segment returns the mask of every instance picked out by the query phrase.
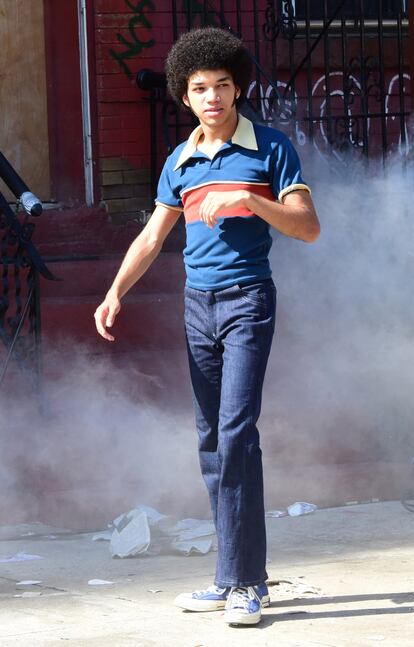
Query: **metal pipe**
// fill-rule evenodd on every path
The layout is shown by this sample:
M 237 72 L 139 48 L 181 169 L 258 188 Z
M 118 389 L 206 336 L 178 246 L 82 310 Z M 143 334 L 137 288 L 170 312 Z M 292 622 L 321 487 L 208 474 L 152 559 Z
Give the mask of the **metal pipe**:
M 2 153 L 0 151 L 0 176 L 15 196 L 22 204 L 25 210 L 29 215 L 38 216 L 42 214 L 43 209 L 41 201 L 31 192 L 25 183 Z
M 387 130 L 386 107 L 385 87 L 384 68 L 384 49 L 382 25 L 383 11 L 383 0 L 378 0 L 378 52 L 380 75 L 380 91 L 381 113 L 381 123 L 382 151 L 383 160 L 384 164 L 387 151 Z
M 363 135 L 363 151 L 366 157 L 368 156 L 368 126 L 367 122 L 368 116 L 368 106 L 367 83 L 367 65 L 365 49 L 365 30 L 363 16 L 364 18 L 364 0 L 359 0 L 359 8 L 360 12 L 359 27 L 360 55 L 361 85 L 361 111 L 363 115 L 362 121 Z
M 94 202 L 94 184 L 93 161 L 92 138 L 89 71 L 88 50 L 87 16 L 86 9 L 86 0 L 78 0 L 79 49 L 80 59 L 80 67 L 81 89 L 82 113 L 84 154 L 85 197 L 86 205 L 91 206 Z
M 328 1 L 324 0 L 324 68 L 325 82 L 326 114 L 328 119 L 327 124 L 327 138 L 330 145 L 333 144 L 331 114 L 331 94 L 330 71 L 329 65 L 330 57 L 329 39 L 327 33 L 326 25 L 328 24 Z
M 409 27 L 408 50 L 408 55 L 410 71 L 411 81 L 411 112 L 414 113 L 414 0 L 408 0 Z M 401 22 L 404 23 L 404 21 Z
M 401 117 L 400 120 L 400 124 L 401 144 L 405 144 L 406 140 L 406 128 L 404 112 L 405 112 L 404 83 L 404 75 L 403 71 L 404 65 L 403 49 L 402 36 L 402 24 L 401 11 L 398 14 L 398 28 L 397 32 L 398 54 L 398 64 L 399 86 L 399 97 Z
M 253 0 L 253 7 L 254 29 L 255 56 L 256 61 L 260 62 L 260 48 L 258 28 L 258 13 L 257 0 Z M 258 112 L 261 111 L 262 106 L 261 104 L 262 100 L 261 77 L 260 70 L 259 66 L 256 66 L 256 108 Z

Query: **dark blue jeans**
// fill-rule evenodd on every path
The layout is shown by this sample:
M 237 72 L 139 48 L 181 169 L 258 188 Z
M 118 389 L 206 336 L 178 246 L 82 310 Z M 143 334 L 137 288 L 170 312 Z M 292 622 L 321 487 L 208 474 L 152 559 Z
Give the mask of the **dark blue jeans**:
M 266 540 L 263 489 L 262 459 L 256 423 L 260 414 L 263 382 L 274 331 L 276 302 L 276 292 L 272 279 L 207 292 L 185 287 L 185 322 L 188 352 L 199 442 L 199 456 L 202 474 L 208 490 L 218 541 L 218 555 L 215 582 L 217 586 L 252 586 L 266 580 Z

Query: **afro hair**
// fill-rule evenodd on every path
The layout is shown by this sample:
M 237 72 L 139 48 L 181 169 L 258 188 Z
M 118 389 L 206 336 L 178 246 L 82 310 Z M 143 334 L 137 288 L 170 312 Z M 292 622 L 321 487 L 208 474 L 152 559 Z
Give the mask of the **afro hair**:
M 240 105 L 245 97 L 251 76 L 252 64 L 248 51 L 240 39 L 224 29 L 212 27 L 207 27 L 192 30 L 183 34 L 172 47 L 166 61 L 166 73 L 169 91 L 174 100 L 184 106 L 182 98 L 187 92 L 188 80 L 196 72 L 202 70 L 211 70 L 224 69 L 230 73 L 236 86 L 240 88 L 241 93 L 235 104 Z

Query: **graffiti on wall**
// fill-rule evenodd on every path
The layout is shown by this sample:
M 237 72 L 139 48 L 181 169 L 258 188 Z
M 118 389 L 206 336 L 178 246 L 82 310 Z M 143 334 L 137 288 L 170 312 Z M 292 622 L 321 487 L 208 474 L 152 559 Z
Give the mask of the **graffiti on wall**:
M 152 25 L 144 9 L 155 11 L 155 6 L 152 0 L 124 0 L 127 7 L 131 9 L 134 14 L 130 19 L 128 23 L 129 39 L 119 33 L 117 35 L 117 40 L 126 48 L 120 52 L 113 49 L 108 50 L 113 59 L 114 58 L 128 77 L 132 77 L 133 73 L 129 67 L 127 61 L 134 58 L 140 54 L 143 49 L 155 46 L 155 39 L 151 37 L 146 39 L 142 35 L 142 29 L 149 31 L 149 36 L 151 36 Z
M 314 78 L 312 88 L 312 119 L 309 115 L 308 101 L 303 98 L 308 95 L 301 86 L 300 76 L 294 94 L 289 91 L 286 97 L 280 101 L 287 86 L 284 81 L 278 80 L 277 84 L 279 97 L 275 96 L 275 86 L 253 82 L 249 86 L 247 97 L 254 102 L 259 98 L 261 119 L 268 123 L 273 121 L 293 127 L 293 133 L 298 145 L 303 146 L 312 141 L 315 148 L 323 156 L 334 155 L 340 161 L 345 158 L 349 149 L 362 149 L 364 138 L 363 128 L 366 128 L 365 136 L 375 148 L 381 139 L 381 128 L 385 128 L 387 135 L 387 149 L 397 151 L 403 156 L 408 155 L 410 146 L 407 121 L 401 129 L 400 112 L 400 95 L 409 96 L 410 75 L 404 72 L 401 80 L 399 74 L 391 74 L 386 81 L 384 96 L 384 112 L 381 110 L 378 93 L 370 94 L 367 115 L 361 116 L 362 82 L 356 73 L 346 78 L 352 84 L 348 91 L 344 93 L 344 75 L 342 71 L 334 71 L 329 73 L 329 107 L 326 95 L 326 78 L 324 73 Z M 278 110 L 274 106 L 279 101 Z

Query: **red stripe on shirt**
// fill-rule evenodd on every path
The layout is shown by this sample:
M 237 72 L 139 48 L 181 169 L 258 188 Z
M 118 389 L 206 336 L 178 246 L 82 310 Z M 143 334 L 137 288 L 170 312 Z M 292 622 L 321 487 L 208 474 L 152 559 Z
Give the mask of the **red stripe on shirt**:
M 276 200 L 269 185 L 265 185 L 244 183 L 214 183 L 192 189 L 186 191 L 182 197 L 186 224 L 200 220 L 199 213 L 200 206 L 206 196 L 213 191 L 223 192 L 234 191 L 243 189 L 248 190 L 256 195 L 262 196 L 271 200 Z M 253 212 L 244 207 L 229 208 L 224 208 L 216 215 L 220 218 L 231 217 L 245 217 L 254 216 Z

